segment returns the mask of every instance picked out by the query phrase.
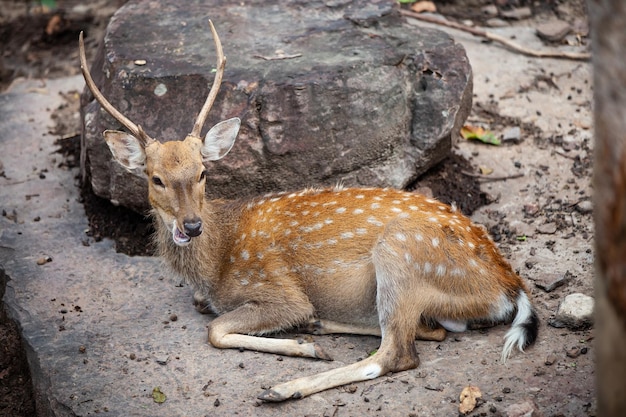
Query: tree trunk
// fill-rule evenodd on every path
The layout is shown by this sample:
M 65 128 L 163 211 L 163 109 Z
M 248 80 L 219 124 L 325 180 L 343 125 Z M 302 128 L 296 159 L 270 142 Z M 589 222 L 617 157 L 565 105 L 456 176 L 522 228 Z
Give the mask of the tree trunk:
M 597 274 L 596 282 L 597 378 L 598 416 L 623 416 L 626 409 L 626 59 L 626 3 L 621 0 L 588 0 L 588 6 L 592 31 L 594 77 L 595 123 L 595 148 L 594 171 Z

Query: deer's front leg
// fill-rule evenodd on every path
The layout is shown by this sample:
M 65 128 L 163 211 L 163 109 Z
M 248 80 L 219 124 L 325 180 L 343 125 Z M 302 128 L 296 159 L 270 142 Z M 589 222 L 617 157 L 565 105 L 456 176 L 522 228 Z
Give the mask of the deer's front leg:
M 316 358 L 326 360 L 333 360 L 317 343 L 301 343 L 295 340 L 250 336 L 256 334 L 265 334 L 291 328 L 302 322 L 306 321 L 312 314 L 313 308 L 311 304 L 290 306 L 287 310 L 278 306 L 256 303 L 248 303 L 232 311 L 226 313 L 216 318 L 209 324 L 208 333 L 209 342 L 216 348 L 241 348 L 249 350 L 272 353 L 288 356 Z

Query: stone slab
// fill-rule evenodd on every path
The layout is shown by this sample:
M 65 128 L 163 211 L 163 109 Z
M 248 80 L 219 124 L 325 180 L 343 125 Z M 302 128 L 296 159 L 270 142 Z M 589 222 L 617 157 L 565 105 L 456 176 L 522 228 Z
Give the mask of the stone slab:
M 224 1 L 131 0 L 114 15 L 105 34 L 104 47 L 91 73 L 106 97 L 129 118 L 144 128 L 149 135 L 162 141 L 182 139 L 189 133 L 214 77 L 215 51 L 207 20 L 215 22 L 228 61 L 221 89 L 203 132 L 219 121 L 238 115 L 243 123 L 236 144 L 228 156 L 211 167 L 207 189 L 209 196 L 229 198 L 333 184 L 404 187 L 450 153 L 451 147 L 472 105 L 472 71 L 463 47 L 442 31 L 403 26 L 394 0 L 305 1 L 250 1 L 243 3 Z M 146 181 L 128 173 L 113 160 L 101 136 L 104 129 L 119 129 L 120 125 L 84 96 L 84 160 L 96 194 L 137 210 L 147 209 Z M 273 60 L 282 54 L 296 58 Z

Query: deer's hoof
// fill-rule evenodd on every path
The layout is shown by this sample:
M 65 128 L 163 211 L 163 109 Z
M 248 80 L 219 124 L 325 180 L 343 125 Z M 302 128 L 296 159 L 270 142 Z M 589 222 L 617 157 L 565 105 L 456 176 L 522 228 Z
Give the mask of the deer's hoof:
M 316 358 L 328 361 L 333 361 L 333 359 L 322 347 L 317 344 L 314 344 L 314 348 L 315 356 Z
M 263 401 L 268 402 L 280 402 L 285 401 L 291 399 L 298 399 L 302 398 L 302 394 L 300 392 L 296 392 L 288 397 L 272 389 L 268 389 L 259 395 L 257 398 Z

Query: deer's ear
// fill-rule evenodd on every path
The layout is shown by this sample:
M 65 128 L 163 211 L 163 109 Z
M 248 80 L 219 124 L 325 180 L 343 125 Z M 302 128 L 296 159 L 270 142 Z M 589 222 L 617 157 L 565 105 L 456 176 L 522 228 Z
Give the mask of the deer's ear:
M 213 161 L 221 159 L 230 151 L 234 143 L 242 121 L 238 118 L 232 118 L 221 122 L 210 129 L 206 136 L 201 150 L 203 161 Z
M 104 133 L 104 137 L 114 157 L 122 166 L 131 171 L 144 168 L 145 166 L 146 156 L 144 147 L 140 141 L 130 134 L 122 131 L 106 130 Z

